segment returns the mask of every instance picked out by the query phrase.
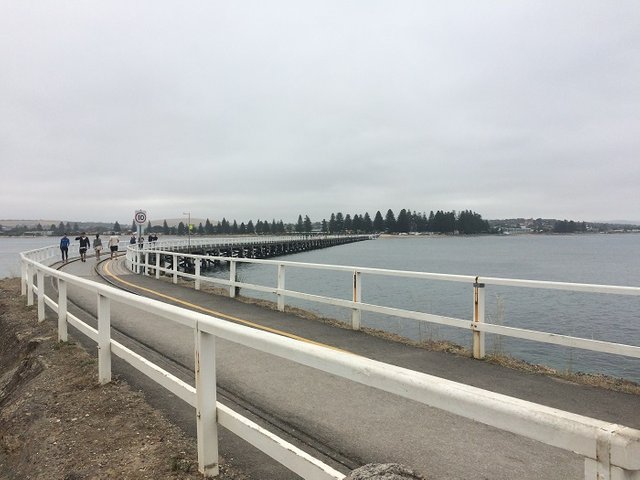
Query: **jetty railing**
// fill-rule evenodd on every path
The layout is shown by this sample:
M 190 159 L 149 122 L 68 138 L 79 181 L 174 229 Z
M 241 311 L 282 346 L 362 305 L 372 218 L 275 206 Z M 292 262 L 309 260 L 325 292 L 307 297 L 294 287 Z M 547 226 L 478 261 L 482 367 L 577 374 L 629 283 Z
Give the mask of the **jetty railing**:
M 287 261 L 190 254 L 185 252 L 162 250 L 162 246 L 145 245 L 127 250 L 128 265 L 133 271 L 160 278 L 161 274 L 172 277 L 174 284 L 179 277 L 193 280 L 195 289 L 200 290 L 203 283 L 229 287 L 229 297 L 234 297 L 241 288 L 275 295 L 278 310 L 285 311 L 286 297 L 351 309 L 351 327 L 356 330 L 361 329 L 363 312 L 370 312 L 468 330 L 472 336 L 473 358 L 486 358 L 485 334 L 489 333 L 532 341 L 636 358 L 640 359 L 640 346 L 631 345 L 494 324 L 486 322 L 486 289 L 488 285 L 617 295 L 640 296 L 640 287 L 619 286 L 528 280 L 434 273 L 349 266 L 293 262 Z M 362 275 L 382 276 L 464 283 L 469 285 L 471 312 L 471 320 L 362 302 Z M 327 270 L 350 273 L 352 277 L 350 300 L 302 292 L 286 287 L 286 271 L 293 269 Z M 239 263 L 270 265 L 277 267 L 276 287 L 240 281 L 237 267 Z M 229 262 L 229 279 L 202 275 L 202 264 L 210 261 Z M 178 269 L 181 262 L 187 262 L 193 267 L 191 272 Z
M 221 338 L 437 408 L 579 454 L 585 458 L 584 479 L 637 480 L 640 476 L 640 430 L 566 412 L 422 373 L 258 330 L 133 294 L 83 278 L 65 273 L 44 265 L 53 257 L 44 249 L 20 254 L 24 275 L 22 279 L 28 304 L 33 306 L 35 293 L 37 300 L 38 321 L 45 321 L 48 306 L 57 316 L 59 341 L 67 341 L 67 324 L 72 325 L 98 344 L 98 377 L 101 384 L 110 382 L 112 353 L 121 358 L 196 409 L 199 470 L 206 476 L 218 476 L 217 424 L 224 426 L 304 478 L 313 479 L 343 479 L 344 475 L 222 405 L 216 399 L 216 369 L 215 360 L 216 338 Z M 111 306 L 114 302 L 145 311 L 193 329 L 195 338 L 195 388 L 111 338 Z M 97 306 L 97 329 L 90 326 L 68 311 L 68 294 L 69 285 L 95 293 Z M 45 294 L 45 282 L 47 278 L 56 279 L 58 287 L 56 298 Z

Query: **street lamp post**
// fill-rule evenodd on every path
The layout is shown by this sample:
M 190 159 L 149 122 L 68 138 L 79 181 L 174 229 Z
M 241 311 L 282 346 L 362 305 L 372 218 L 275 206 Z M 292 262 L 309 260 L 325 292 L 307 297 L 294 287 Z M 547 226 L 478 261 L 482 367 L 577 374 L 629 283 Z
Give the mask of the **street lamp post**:
M 190 212 L 183 212 L 183 215 L 188 215 L 188 222 L 187 226 L 188 234 L 188 252 L 191 253 L 191 244 L 190 240 L 191 232 L 191 227 Z

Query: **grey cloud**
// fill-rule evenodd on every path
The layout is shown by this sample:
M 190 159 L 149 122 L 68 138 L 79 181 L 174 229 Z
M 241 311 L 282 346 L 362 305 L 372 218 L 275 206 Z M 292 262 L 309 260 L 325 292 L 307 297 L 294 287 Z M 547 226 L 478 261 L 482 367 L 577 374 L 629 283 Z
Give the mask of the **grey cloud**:
M 192 2 L 57 2 L 53 5 L 9 2 L 0 20 L 0 51 L 4 64 L 0 82 L 0 217 L 61 217 L 103 220 L 128 219 L 136 208 L 148 208 L 151 218 L 174 218 L 188 210 L 201 217 L 294 219 L 303 212 L 318 220 L 334 211 L 375 213 L 375 209 L 475 209 L 488 218 L 516 216 L 553 216 L 579 219 L 640 218 L 638 212 L 640 93 L 640 5 L 636 2 L 563 1 L 557 2 L 346 2 Z M 61 208 L 58 198 L 70 199 Z

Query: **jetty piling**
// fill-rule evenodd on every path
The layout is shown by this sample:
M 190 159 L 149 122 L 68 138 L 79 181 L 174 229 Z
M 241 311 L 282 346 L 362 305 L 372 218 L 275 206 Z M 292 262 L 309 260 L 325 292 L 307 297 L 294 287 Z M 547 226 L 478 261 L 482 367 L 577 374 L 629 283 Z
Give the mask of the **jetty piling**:
M 176 256 L 166 252 L 199 255 L 213 258 L 202 258 L 200 265 L 200 270 L 204 271 L 230 265 L 219 257 L 236 258 L 265 259 L 362 241 L 375 238 L 369 235 L 325 235 L 321 236 L 310 236 L 275 238 L 269 241 L 259 237 L 249 238 L 244 241 L 237 241 L 229 242 L 228 239 L 222 240 L 211 238 L 209 243 L 205 242 L 198 245 L 182 246 L 157 244 L 154 248 L 158 250 L 157 254 L 151 249 L 148 253 L 147 267 L 152 271 L 155 265 L 163 265 L 165 269 L 174 270 L 173 260 L 177 257 L 177 270 L 187 273 L 194 273 L 196 269 L 195 258 L 184 256 Z M 160 255 L 160 262 L 156 263 L 156 255 Z

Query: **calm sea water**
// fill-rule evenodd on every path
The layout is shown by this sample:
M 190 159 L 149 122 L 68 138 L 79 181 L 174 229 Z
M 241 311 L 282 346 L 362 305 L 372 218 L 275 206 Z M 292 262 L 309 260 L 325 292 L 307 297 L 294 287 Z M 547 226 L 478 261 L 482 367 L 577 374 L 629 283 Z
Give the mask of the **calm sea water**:
M 52 237 L 0 237 L 0 278 L 13 277 L 18 277 L 20 274 L 20 269 L 19 252 L 25 251 L 58 244 L 59 239 Z
M 312 263 L 322 263 L 466 275 L 632 286 L 640 286 L 640 234 L 600 235 L 544 236 L 422 237 L 385 238 L 288 256 L 287 260 Z M 640 346 L 640 297 L 487 286 L 486 297 L 486 318 L 491 323 L 636 345 Z M 472 286 L 452 282 L 416 280 L 363 274 L 362 283 L 363 302 L 472 320 Z M 561 370 L 601 373 L 640 381 L 640 361 L 631 358 L 602 354 L 491 335 L 487 335 L 488 352 L 508 353 L 530 362 L 548 365 Z M 472 345 L 469 331 L 363 312 L 363 325 L 392 332 L 413 340 L 450 340 L 468 347 Z M 352 279 L 349 273 L 287 268 L 286 287 L 307 293 L 350 299 Z M 246 264 L 238 270 L 242 282 L 276 286 L 276 268 Z M 287 303 L 346 322 L 350 321 L 350 310 L 287 298 Z M 273 296 L 245 290 L 241 294 L 273 300 Z M 220 271 L 210 275 L 225 277 L 229 272 Z
M 556 236 L 412 237 L 385 238 L 287 256 L 286 261 L 334 264 L 466 275 L 632 286 L 640 287 L 640 234 L 598 235 Z M 618 342 L 640 346 L 640 297 L 487 286 L 486 297 L 486 316 L 488 322 L 581 337 Z M 465 284 L 373 276 L 364 274 L 362 290 L 364 302 L 472 320 L 472 288 Z M 548 365 L 561 370 L 601 373 L 640 381 L 640 360 L 496 336 L 487 335 L 487 351 L 508 353 L 530 362 Z M 471 334 L 464 330 L 363 312 L 363 325 L 392 332 L 414 340 L 449 340 L 470 347 Z M 350 299 L 352 278 L 349 273 L 287 268 L 286 287 L 308 293 Z M 18 252 L 58 243 L 54 238 L 0 238 L 0 277 L 19 275 Z M 239 268 L 240 281 L 276 287 L 276 268 L 271 266 L 245 265 Z M 351 311 L 287 298 L 287 303 L 326 316 L 349 322 Z M 271 295 L 243 290 L 243 295 L 274 300 Z M 223 269 L 209 275 L 227 277 L 229 272 Z

